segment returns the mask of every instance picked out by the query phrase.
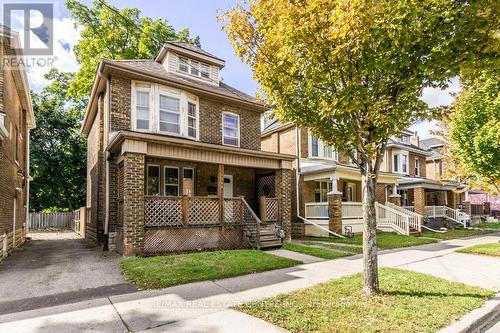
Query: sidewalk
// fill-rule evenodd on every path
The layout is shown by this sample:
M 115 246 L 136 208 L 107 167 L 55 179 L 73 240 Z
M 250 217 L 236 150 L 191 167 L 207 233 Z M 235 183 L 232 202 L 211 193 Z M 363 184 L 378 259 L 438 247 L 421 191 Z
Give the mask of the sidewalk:
M 279 270 L 272 271 L 215 281 L 198 282 L 154 291 L 144 291 L 73 304 L 16 313 L 0 316 L 0 332 L 50 332 L 54 331 L 75 332 L 97 331 L 116 332 L 136 331 L 159 332 L 233 332 L 237 326 L 237 332 L 283 332 L 283 330 L 261 320 L 227 309 L 232 306 L 312 286 L 319 283 L 357 273 L 362 271 L 362 260 L 360 255 L 331 261 L 322 261 Z M 379 258 L 380 266 L 403 268 L 430 274 L 451 280 L 500 291 L 500 258 L 453 253 L 458 248 L 484 243 L 499 242 L 500 235 L 465 239 L 460 239 L 397 250 L 381 251 Z

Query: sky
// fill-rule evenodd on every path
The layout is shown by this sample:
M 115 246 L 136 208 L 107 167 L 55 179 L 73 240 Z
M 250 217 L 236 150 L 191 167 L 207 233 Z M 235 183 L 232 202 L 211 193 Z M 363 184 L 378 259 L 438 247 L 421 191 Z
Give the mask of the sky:
M 176 30 L 188 27 L 192 36 L 200 36 L 202 48 L 226 61 L 226 67 L 220 72 L 224 82 L 253 96 L 258 89 L 258 85 L 252 78 L 252 73 L 249 67 L 241 62 L 239 58 L 235 55 L 232 47 L 224 32 L 221 31 L 222 24 L 216 20 L 217 10 L 227 10 L 240 1 L 234 0 L 153 0 L 108 0 L 110 4 L 119 8 L 128 7 L 138 7 L 144 16 L 149 16 L 153 18 L 163 18 L 170 22 Z M 73 47 L 79 40 L 79 31 L 75 28 L 62 0 L 55 0 L 54 36 L 56 40 L 54 51 L 55 60 L 53 65 L 63 71 L 74 71 L 79 68 L 73 53 Z M 454 100 L 450 93 L 457 93 L 459 89 L 459 80 L 453 79 L 447 92 L 431 88 L 424 90 L 422 98 L 431 106 L 448 105 Z M 47 83 L 43 77 L 49 68 L 30 68 L 28 74 L 32 89 L 38 91 Z M 435 122 L 421 122 L 413 125 L 410 129 L 418 132 L 422 139 L 430 136 L 430 131 L 435 128 Z M 90 4 L 90 0 L 82 0 L 85 4 Z

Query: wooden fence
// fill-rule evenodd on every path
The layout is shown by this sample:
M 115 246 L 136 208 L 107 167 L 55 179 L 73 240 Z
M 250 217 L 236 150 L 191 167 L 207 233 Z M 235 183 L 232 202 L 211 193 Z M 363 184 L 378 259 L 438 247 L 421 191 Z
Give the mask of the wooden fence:
M 56 228 L 63 229 L 70 229 L 73 222 L 74 212 L 55 212 L 53 213 L 30 213 L 30 217 L 28 225 L 28 230 L 35 230 Z

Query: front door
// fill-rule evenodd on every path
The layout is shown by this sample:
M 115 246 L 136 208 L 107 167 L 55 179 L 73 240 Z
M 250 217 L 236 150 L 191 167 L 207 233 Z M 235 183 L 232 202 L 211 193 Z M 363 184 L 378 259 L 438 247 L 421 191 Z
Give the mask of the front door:
M 233 196 L 233 175 L 224 175 L 224 198 L 232 198 Z

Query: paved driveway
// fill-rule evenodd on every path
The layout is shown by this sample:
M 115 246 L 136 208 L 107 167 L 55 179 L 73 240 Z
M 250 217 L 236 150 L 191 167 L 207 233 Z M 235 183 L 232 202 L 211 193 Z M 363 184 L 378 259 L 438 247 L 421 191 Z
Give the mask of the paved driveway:
M 136 291 L 135 287 L 124 280 L 117 265 L 120 256 L 114 255 L 103 256 L 100 248 L 89 246 L 86 241 L 73 232 L 64 232 L 62 233 L 35 233 L 31 235 L 32 240 L 15 251 L 13 255 L 0 263 L 0 314 L 10 313 L 104 297 Z

